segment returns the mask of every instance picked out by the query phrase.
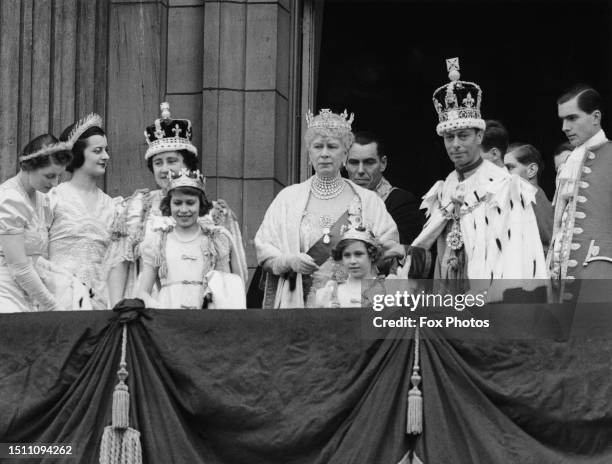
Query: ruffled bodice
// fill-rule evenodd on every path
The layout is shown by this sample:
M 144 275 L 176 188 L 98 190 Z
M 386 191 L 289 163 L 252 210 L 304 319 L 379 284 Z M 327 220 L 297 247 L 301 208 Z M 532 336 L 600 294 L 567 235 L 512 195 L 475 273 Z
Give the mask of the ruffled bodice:
M 124 294 L 127 298 L 133 296 L 136 289 L 137 273 L 137 268 L 134 264 L 142 257 L 142 243 L 146 235 L 150 233 L 153 224 L 158 224 L 156 221 L 163 217 L 160 208 L 160 204 L 164 194 L 162 190 L 153 190 L 143 189 L 137 191 L 131 196 L 122 201 L 119 208 L 119 212 L 112 226 L 112 241 L 108 256 L 108 267 L 111 268 L 123 262 L 130 263 L 128 270 L 128 280 Z M 213 207 L 206 217 L 211 224 L 222 226 L 231 233 L 235 246 L 234 253 L 239 266 L 233 272 L 241 276 L 245 282 L 249 276 L 240 227 L 234 214 L 224 200 L 213 201 Z
M 69 183 L 63 183 L 50 192 L 50 196 L 53 219 L 49 233 L 49 259 L 53 265 L 57 265 L 68 271 L 93 290 L 97 300 L 105 305 L 107 300 L 106 277 L 104 260 L 111 238 L 110 231 L 116 212 L 116 204 L 120 202 L 122 198 L 112 199 L 99 189 L 97 193 L 97 200 L 92 209 L 88 208 L 80 198 L 77 190 Z
M 151 219 L 148 230 L 141 245 L 141 251 L 143 262 L 157 269 L 161 285 L 158 300 L 161 308 L 201 309 L 207 287 L 206 276 L 211 269 L 231 273 L 231 264 L 232 240 L 231 234 L 223 227 L 214 225 L 210 219 L 202 218 L 198 221 L 200 226 L 197 234 L 186 239 L 179 236 L 175 230 L 175 223 L 174 218 L 159 216 Z

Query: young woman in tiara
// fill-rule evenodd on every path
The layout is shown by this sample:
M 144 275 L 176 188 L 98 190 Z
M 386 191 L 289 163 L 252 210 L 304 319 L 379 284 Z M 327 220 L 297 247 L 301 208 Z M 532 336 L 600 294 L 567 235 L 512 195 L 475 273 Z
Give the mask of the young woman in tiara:
M 244 287 L 242 278 L 238 276 L 227 281 L 236 285 L 223 295 L 216 295 L 210 284 L 214 274 L 210 271 L 219 271 L 224 274 L 235 272 L 240 268 L 236 254 L 236 247 L 231 233 L 221 226 L 215 225 L 207 214 L 212 206 L 205 196 L 204 180 L 198 171 L 192 172 L 183 169 L 178 176 L 170 180 L 166 195 L 161 201 L 160 208 L 163 216 L 152 217 L 140 248 L 143 264 L 137 295 L 144 300 L 147 307 L 175 309 L 200 309 L 207 304 L 207 295 L 211 293 L 216 309 L 241 309 L 245 307 Z M 230 306 L 226 308 L 221 304 L 222 299 L 232 294 L 243 297 L 228 303 Z M 157 297 L 151 295 L 154 285 L 159 280 L 161 288 Z
M 365 289 L 366 299 L 371 290 L 381 286 L 380 281 L 385 277 L 379 278 L 376 263 L 382 255 L 382 246 L 370 230 L 359 224 L 352 224 L 343 234 L 341 239 L 332 251 L 333 260 L 343 264 L 342 268 L 346 274 L 336 275 L 334 279 L 328 281 L 324 288 L 317 289 L 315 307 L 359 307 L 364 306 L 366 302 L 362 299 L 363 281 L 369 279 L 371 289 Z
M 48 244 L 48 228 L 51 216 L 50 206 L 46 194 L 50 189 L 58 184 L 59 178 L 71 158 L 68 145 L 60 142 L 52 135 L 44 134 L 29 142 L 18 159 L 20 170 L 17 175 L 0 185 L 0 312 L 11 312 L 59 309 L 56 300 L 43 282 L 35 267 L 37 260 L 47 256 Z
M 142 189 L 137 191 L 122 203 L 122 212 L 117 218 L 113 226 L 113 239 L 109 252 L 109 264 L 111 268 L 109 285 L 117 295 L 110 300 L 113 306 L 120 298 L 135 296 L 137 280 L 141 267 L 141 244 L 146 232 L 150 227 L 151 221 L 162 215 L 160 207 L 162 199 L 168 186 L 171 173 L 177 173 L 183 169 L 194 171 L 198 169 L 197 148 L 191 143 L 192 133 L 191 121 L 184 119 L 171 119 L 168 103 L 161 103 L 162 116 L 144 130 L 148 147 L 145 154 L 146 165 L 153 175 L 159 189 L 155 190 Z M 248 273 L 243 243 L 239 225 L 234 214 L 223 200 L 213 201 L 208 215 L 214 224 L 223 226 L 231 233 L 236 245 L 235 255 L 239 265 L 235 271 L 246 281 Z
M 102 128 L 102 118 L 96 114 L 91 114 L 66 128 L 59 139 L 72 145 L 72 160 L 65 169 L 72 173 L 72 178 L 53 189 L 49 194 L 53 217 L 49 234 L 49 259 L 54 266 L 63 268 L 91 289 L 90 309 L 109 309 L 109 299 L 106 281 L 108 271 L 104 266 L 104 259 L 111 239 L 110 230 L 115 216 L 115 206 L 122 198 L 113 200 L 97 186 L 97 181 L 105 174 L 107 165 L 110 159 L 106 136 Z M 55 291 L 58 301 L 60 293 L 69 306 L 61 309 L 69 310 L 86 309 L 84 301 L 77 302 L 76 306 L 72 306 L 73 299 L 65 295 L 70 289 L 58 287 Z

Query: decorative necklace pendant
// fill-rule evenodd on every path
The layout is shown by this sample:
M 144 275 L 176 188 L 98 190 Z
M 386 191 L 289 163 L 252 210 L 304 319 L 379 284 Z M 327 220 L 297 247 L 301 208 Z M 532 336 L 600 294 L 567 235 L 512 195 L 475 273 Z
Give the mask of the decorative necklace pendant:
M 325 244 L 329 244 L 330 242 L 330 232 L 331 232 L 329 227 L 325 227 L 323 230 L 324 237 L 323 238 L 323 243 Z
M 330 238 L 331 228 L 333 224 L 333 218 L 329 215 L 321 215 L 319 218 L 319 224 L 322 230 L 323 236 L 323 244 L 329 244 L 331 240 Z
M 449 247 L 453 250 L 460 250 L 464 244 L 461 231 L 460 224 L 458 220 L 454 219 L 450 230 L 446 238 L 446 242 Z

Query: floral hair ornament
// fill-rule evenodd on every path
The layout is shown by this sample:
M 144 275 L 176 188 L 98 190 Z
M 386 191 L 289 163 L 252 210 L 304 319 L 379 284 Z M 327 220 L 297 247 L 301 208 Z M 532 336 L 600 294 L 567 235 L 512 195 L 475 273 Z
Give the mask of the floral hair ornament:
M 17 159 L 21 162 L 44 156 L 52 155 L 59 152 L 66 151 L 71 151 L 72 145 L 66 142 L 59 142 L 45 145 L 38 150 L 32 153 L 26 155 L 22 155 Z
M 52 154 L 64 151 L 71 151 L 73 146 L 86 131 L 92 127 L 103 127 L 103 120 L 97 113 L 90 113 L 75 123 L 70 133 L 65 141 L 55 143 L 47 144 L 42 147 L 38 150 L 32 153 L 26 155 L 22 155 L 18 158 L 20 162 L 29 160 L 40 157 L 52 155 Z
M 70 145 L 70 149 L 77 142 L 88 129 L 95 127 L 103 128 L 103 121 L 101 116 L 95 113 L 90 113 L 75 123 L 73 128 L 67 138 L 66 143 Z

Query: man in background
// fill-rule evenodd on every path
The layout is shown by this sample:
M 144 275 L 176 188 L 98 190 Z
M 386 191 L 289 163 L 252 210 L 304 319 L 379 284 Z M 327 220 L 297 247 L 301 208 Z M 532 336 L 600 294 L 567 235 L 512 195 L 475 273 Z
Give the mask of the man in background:
M 388 211 L 397 225 L 400 236 L 400 244 L 410 244 L 420 232 L 424 223 L 424 215 L 419 209 L 419 201 L 415 195 L 405 190 L 392 186 L 383 175 L 388 165 L 388 155 L 380 138 L 371 132 L 356 132 L 355 140 L 349 151 L 346 167 L 349 178 L 359 186 L 376 192 L 383 200 Z
M 504 168 L 504 157 L 507 151 L 509 142 L 509 137 L 507 129 L 504 127 L 502 123 L 496 120 L 487 120 L 485 130 L 483 134 L 481 146 L 482 152 L 482 158 L 491 162 L 499 167 Z
M 554 202 L 555 209 L 554 218 L 553 241 L 549 250 L 551 265 L 551 277 L 563 280 L 596 278 L 601 279 L 612 278 L 612 216 L 610 212 L 612 205 L 612 145 L 601 128 L 602 112 L 602 100 L 600 95 L 594 88 L 581 84 L 570 89 L 558 99 L 558 115 L 562 123 L 562 130 L 574 148 L 558 175 Z
M 533 207 L 544 252 L 547 252 L 552 237 L 553 219 L 553 210 L 552 205 L 542 188 L 539 185 L 539 177 L 544 168 L 543 158 L 539 152 L 532 144 L 513 143 L 508 147 L 508 151 L 504 157 L 505 165 L 510 174 L 516 174 L 538 189 L 535 195 L 535 203 Z

